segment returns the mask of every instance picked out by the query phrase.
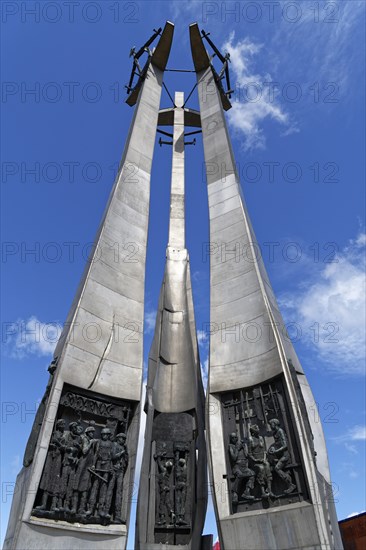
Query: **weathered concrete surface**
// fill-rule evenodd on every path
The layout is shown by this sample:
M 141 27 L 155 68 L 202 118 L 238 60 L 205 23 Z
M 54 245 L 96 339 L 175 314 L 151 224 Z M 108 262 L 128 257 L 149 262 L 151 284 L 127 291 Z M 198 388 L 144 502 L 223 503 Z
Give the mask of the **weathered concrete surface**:
M 196 46 L 201 40 L 197 24 L 192 24 L 190 30 L 193 60 L 196 68 L 207 179 L 210 223 L 210 319 L 211 325 L 209 371 L 207 398 L 207 421 L 211 479 L 217 492 L 214 502 L 222 547 L 228 550 L 234 550 L 246 547 L 251 549 L 312 547 L 317 548 L 342 548 L 333 502 L 324 502 L 324 489 L 318 477 L 329 482 L 330 478 L 325 441 L 320 423 L 315 423 L 313 414 L 309 417 L 318 459 L 315 464 L 311 443 L 287 362 L 290 358 L 296 371 L 305 403 L 309 411 L 314 404 L 314 399 L 292 344 L 285 336 L 285 326 L 264 266 L 242 194 L 220 96 L 208 58 L 201 46 Z M 227 483 L 223 476 L 227 475 L 226 448 L 219 396 L 221 392 L 258 385 L 279 374 L 283 374 L 289 395 L 295 430 L 298 435 L 312 502 L 306 515 L 294 508 L 294 530 L 289 532 L 287 541 L 280 534 L 281 519 L 275 521 L 276 525 L 269 527 L 268 517 L 288 517 L 281 506 L 277 516 L 266 510 L 231 515 L 227 492 Z M 262 522 L 263 533 L 257 529 L 258 521 Z
M 32 464 L 21 475 L 22 500 L 15 495 L 4 548 L 8 550 L 77 548 L 84 549 L 126 548 L 127 526 L 105 526 L 85 525 L 74 528 L 67 524 L 46 521 L 31 517 L 35 497 L 42 473 L 62 389 L 65 383 L 99 393 L 139 403 L 141 394 L 143 366 L 143 329 L 145 262 L 149 210 L 151 169 L 162 86 L 163 71 L 152 63 L 141 88 L 117 177 L 95 240 L 95 247 L 84 273 L 55 352 L 58 364 Z M 139 405 L 126 436 L 130 459 L 124 480 L 126 516 L 128 525 L 131 502 L 128 493 L 133 484 L 139 427 Z M 91 327 L 95 329 L 93 335 L 87 334 Z

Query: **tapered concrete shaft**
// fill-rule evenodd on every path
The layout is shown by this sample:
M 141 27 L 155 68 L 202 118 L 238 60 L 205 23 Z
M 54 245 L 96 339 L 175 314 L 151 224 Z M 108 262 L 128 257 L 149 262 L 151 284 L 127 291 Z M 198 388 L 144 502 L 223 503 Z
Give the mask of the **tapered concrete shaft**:
M 71 548 L 76 550 L 121 549 L 126 547 L 131 504 L 130 489 L 133 484 L 138 438 L 143 361 L 143 328 L 145 265 L 149 209 L 151 169 L 162 87 L 163 73 L 170 50 L 174 26 L 167 22 L 147 69 L 146 78 L 140 79 L 137 94 L 138 99 L 117 177 L 95 240 L 94 246 L 55 352 L 57 366 L 42 404 L 42 414 L 38 414 L 26 450 L 23 469 L 18 476 L 4 548 L 33 550 Z M 55 495 L 60 495 L 64 484 L 65 494 L 71 492 L 75 508 L 80 488 L 67 474 L 70 467 L 65 458 L 60 466 L 63 482 L 54 480 L 52 488 L 42 475 L 49 452 L 49 446 L 56 419 L 67 413 L 70 419 L 80 420 L 81 432 L 97 417 L 98 436 L 103 424 L 115 435 L 111 428 L 124 429 L 129 456 L 128 466 L 123 479 L 123 495 L 115 495 L 119 503 L 113 524 L 103 519 L 110 518 L 111 504 L 98 504 L 100 513 L 96 520 L 72 523 L 37 516 L 36 496 L 42 481 Z M 110 480 L 108 488 L 101 486 L 99 497 L 113 490 Z M 128 421 L 124 424 L 123 411 L 130 410 Z M 107 462 L 109 470 L 104 475 L 112 476 L 111 461 Z M 118 419 L 113 415 L 114 406 Z M 53 498 L 52 507 L 57 507 Z M 99 486 L 94 484 L 95 492 Z
M 147 417 L 143 461 L 141 470 L 136 529 L 136 549 L 144 550 L 181 548 L 195 550 L 200 548 L 207 500 L 206 481 L 206 456 L 204 432 L 204 400 L 194 316 L 188 252 L 185 247 L 184 180 L 184 94 L 176 91 L 174 115 L 169 240 L 163 285 L 161 289 L 154 336 L 149 359 L 146 407 Z
M 322 428 L 307 411 L 317 406 L 294 349 L 286 333 L 284 323 L 265 269 L 243 197 L 222 105 L 222 91 L 216 81 L 197 24 L 189 26 L 194 65 L 196 69 L 207 179 L 210 225 L 210 317 L 211 325 L 209 379 L 207 395 L 207 417 L 211 471 L 213 487 L 222 489 L 215 495 L 215 506 L 222 548 L 229 549 L 248 547 L 252 550 L 271 549 L 310 548 L 325 549 L 342 547 L 334 506 L 327 497 L 331 490 L 326 448 Z M 236 429 L 246 445 L 253 445 L 250 423 L 258 422 L 262 437 L 262 449 L 266 444 L 269 450 L 273 441 L 269 420 L 281 417 L 283 438 L 288 437 L 288 454 L 283 458 L 283 462 L 301 463 L 301 468 L 292 466 L 291 475 L 272 465 L 274 471 L 269 473 L 269 467 L 258 476 L 256 463 L 245 452 L 237 466 L 230 447 L 232 432 Z M 298 492 L 298 497 L 287 497 L 287 506 L 281 506 L 285 501 L 265 493 L 265 475 L 280 487 L 284 495 Z M 282 384 L 279 405 L 271 393 L 273 383 Z M 227 498 L 222 498 L 223 479 L 227 480 Z M 304 472 L 310 492 L 306 495 L 306 484 L 299 481 Z M 288 525 L 285 531 L 280 525 Z

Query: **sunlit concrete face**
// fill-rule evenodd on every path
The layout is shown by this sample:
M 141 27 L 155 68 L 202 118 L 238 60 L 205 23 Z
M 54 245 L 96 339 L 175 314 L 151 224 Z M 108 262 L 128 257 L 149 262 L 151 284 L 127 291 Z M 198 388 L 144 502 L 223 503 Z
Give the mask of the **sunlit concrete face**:
M 313 415 L 306 414 L 314 405 L 314 399 L 291 342 L 284 336 L 284 324 L 262 260 L 256 253 L 258 248 L 241 190 L 222 104 L 222 97 L 197 25 L 189 26 L 193 60 L 196 69 L 206 169 L 210 224 L 210 351 L 208 389 L 206 399 L 209 462 L 215 495 L 214 502 L 221 544 L 224 549 L 244 548 L 263 549 L 315 548 L 319 549 L 342 548 L 334 505 L 325 495 L 331 488 L 326 448 L 321 425 L 313 422 Z M 239 512 L 231 492 L 235 477 L 235 470 L 230 470 L 229 450 L 230 438 L 226 426 L 241 425 L 245 432 L 241 435 L 249 446 L 250 414 L 257 418 L 245 401 L 236 406 L 242 420 L 228 421 L 224 402 L 233 395 L 249 396 L 253 391 L 259 393 L 267 381 L 283 380 L 289 404 L 287 432 L 292 431 L 299 447 L 299 455 L 309 492 L 307 497 L 292 505 L 273 498 L 273 505 L 267 496 L 268 505 L 252 504 L 250 483 L 258 483 L 253 470 L 253 481 L 248 483 L 247 494 Z M 264 440 L 273 441 L 273 434 L 268 427 Z M 258 404 L 265 410 L 264 400 Z
M 70 548 L 77 549 L 120 549 L 126 547 L 131 503 L 129 492 L 133 483 L 138 439 L 143 365 L 143 332 L 145 261 L 149 212 L 151 167 L 155 143 L 164 68 L 169 54 L 174 25 L 167 23 L 148 68 L 146 77 L 141 84 L 136 107 L 116 180 L 96 237 L 94 251 L 88 262 L 55 352 L 57 365 L 31 464 L 19 474 L 4 549 L 26 548 L 30 550 Z M 91 396 L 101 397 L 108 403 L 108 398 L 117 398 L 129 403 L 133 412 L 126 435 L 129 454 L 128 466 L 124 476 L 124 487 L 122 511 L 125 521 L 113 525 L 72 523 L 33 516 L 34 502 L 44 467 L 65 383 L 82 392 L 87 390 Z M 98 331 L 97 338 L 85 338 L 85 327 L 93 327 Z

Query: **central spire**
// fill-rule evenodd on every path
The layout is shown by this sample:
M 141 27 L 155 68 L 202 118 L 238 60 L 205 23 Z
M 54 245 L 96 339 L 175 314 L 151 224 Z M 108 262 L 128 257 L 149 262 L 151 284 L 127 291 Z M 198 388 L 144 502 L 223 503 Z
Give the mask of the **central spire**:
M 171 182 L 170 224 L 169 225 L 169 247 L 181 249 L 185 248 L 185 190 L 184 167 L 184 92 L 175 92 L 175 98 L 173 140 L 172 171 Z
M 169 125 L 173 125 L 173 141 L 166 143 L 173 146 L 172 159 L 170 220 L 165 272 L 158 307 L 154 337 L 149 356 L 148 375 L 145 407 L 147 414 L 144 450 L 140 480 L 135 549 L 148 550 L 163 545 L 165 550 L 172 550 L 177 547 L 183 550 L 194 550 L 202 547 L 201 538 L 205 518 L 207 494 L 206 459 L 204 428 L 204 395 L 201 374 L 195 323 L 188 252 L 185 245 L 184 133 L 185 121 L 184 92 L 176 92 L 174 109 L 163 111 Z

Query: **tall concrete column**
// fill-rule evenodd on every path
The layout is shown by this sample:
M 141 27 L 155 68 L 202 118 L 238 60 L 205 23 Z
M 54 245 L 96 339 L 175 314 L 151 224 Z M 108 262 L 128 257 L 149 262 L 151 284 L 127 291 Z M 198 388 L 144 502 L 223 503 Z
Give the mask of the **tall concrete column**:
M 126 547 L 138 439 L 143 365 L 143 329 L 145 264 L 149 209 L 151 169 L 164 71 L 170 50 L 174 26 L 167 22 L 143 76 L 134 92 L 137 103 L 117 177 L 95 240 L 95 246 L 88 262 L 55 352 L 49 384 L 37 415 L 24 457 L 24 467 L 18 475 L 4 549 L 23 549 L 120 549 Z
M 215 488 L 215 508 L 222 548 L 229 550 L 248 548 L 252 550 L 303 548 L 329 549 L 342 547 L 332 494 L 327 454 L 322 428 L 307 411 L 317 406 L 292 344 L 286 335 L 285 326 L 263 263 L 241 191 L 223 108 L 223 90 L 213 71 L 197 25 L 193 23 L 190 27 L 191 47 L 197 78 L 207 179 L 210 225 L 210 318 L 211 326 L 208 388 L 207 393 L 207 425 L 211 482 Z M 231 108 L 225 96 L 224 108 Z
M 147 415 L 144 449 L 137 510 L 136 535 L 136 548 L 143 550 L 171 549 L 175 548 L 200 550 L 205 515 L 207 496 L 206 469 L 206 453 L 204 433 L 204 400 L 194 316 L 188 251 L 185 246 L 184 133 L 184 97 L 182 92 L 176 92 L 174 102 L 172 147 L 173 151 L 169 234 L 164 279 L 161 289 L 154 336 L 149 357 L 148 376 L 145 408 Z

